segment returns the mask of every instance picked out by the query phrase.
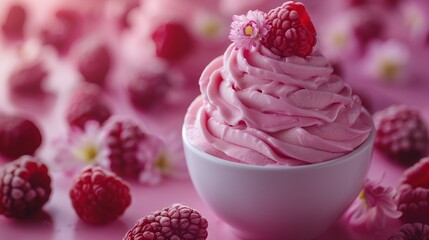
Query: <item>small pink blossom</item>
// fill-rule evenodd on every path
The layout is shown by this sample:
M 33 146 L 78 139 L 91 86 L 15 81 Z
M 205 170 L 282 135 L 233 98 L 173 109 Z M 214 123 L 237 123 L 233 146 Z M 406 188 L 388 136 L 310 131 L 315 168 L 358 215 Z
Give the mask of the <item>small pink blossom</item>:
M 139 182 L 143 184 L 154 185 L 160 183 L 163 178 L 164 172 L 164 168 L 168 167 L 168 160 L 165 156 L 165 151 L 166 147 L 163 141 L 157 137 L 153 135 L 146 135 L 145 140 L 139 145 L 140 153 L 142 154 L 141 159 L 145 159 L 143 171 L 139 175 Z
M 395 84 L 401 82 L 406 81 L 409 74 L 410 60 L 411 60 L 409 47 L 405 45 L 398 41 L 392 39 L 384 42 L 375 42 L 371 45 L 366 57 L 364 58 L 365 64 L 365 69 L 368 76 L 373 79 L 381 81 L 387 84 Z
M 84 167 L 88 165 L 99 165 L 107 158 L 107 148 L 103 140 L 101 129 L 98 122 L 94 121 L 88 121 L 86 124 L 84 129 L 78 128 L 72 128 L 65 139 L 60 139 L 55 142 L 56 147 L 57 150 L 53 158 L 55 166 L 56 167 L 67 176 L 72 176 L 78 172 Z
M 153 139 L 145 144 L 153 146 L 151 153 L 152 157 L 146 159 L 152 159 L 145 163 L 144 171 L 139 175 L 139 181 L 144 184 L 155 185 L 162 181 L 162 179 L 167 177 L 174 179 L 184 179 L 189 176 L 187 170 L 186 163 L 184 160 L 184 154 L 181 139 L 173 135 L 162 141 L 156 138 Z
M 394 199 L 394 192 L 392 188 L 388 187 L 387 188 L 380 185 L 367 179 L 365 180 L 363 188 L 358 197 L 348 210 L 346 211 L 345 216 L 348 223 L 354 226 L 366 226 L 367 230 L 382 229 L 385 225 L 387 219 L 397 219 L 403 214 L 397 210 L 397 206 Z
M 231 24 L 231 28 L 229 37 L 231 41 L 235 44 L 236 48 L 242 48 L 249 49 L 255 46 L 267 35 L 269 28 L 263 12 L 257 10 L 255 11 L 250 11 L 245 15 L 233 15 L 233 21 Z

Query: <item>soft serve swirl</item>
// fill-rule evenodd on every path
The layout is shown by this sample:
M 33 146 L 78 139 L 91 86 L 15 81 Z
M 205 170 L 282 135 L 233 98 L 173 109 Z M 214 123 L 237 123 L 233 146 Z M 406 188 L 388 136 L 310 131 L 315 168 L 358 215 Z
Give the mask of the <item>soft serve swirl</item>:
M 365 141 L 371 130 L 371 121 L 367 115 L 363 114 L 360 99 L 352 94 L 351 88 L 339 76 L 332 74 L 332 68 L 324 56 L 316 50 L 305 58 L 295 56 L 283 58 L 275 55 L 261 44 L 249 50 L 238 48 L 231 44 L 223 56 L 216 59 L 207 66 L 200 79 L 201 97 L 197 98 L 188 110 L 184 125 L 187 137 L 191 144 L 211 154 L 230 160 L 255 165 L 298 165 L 322 162 L 344 155 L 352 151 Z

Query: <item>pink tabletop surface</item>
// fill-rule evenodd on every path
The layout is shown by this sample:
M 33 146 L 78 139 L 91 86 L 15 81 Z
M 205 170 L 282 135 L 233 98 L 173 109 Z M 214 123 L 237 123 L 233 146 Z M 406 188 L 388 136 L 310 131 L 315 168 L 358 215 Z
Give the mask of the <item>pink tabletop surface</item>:
M 0 239 L 60 239 L 64 240 L 79 239 L 121 239 L 134 224 L 136 220 L 152 212 L 175 203 L 182 203 L 200 211 L 209 220 L 209 240 L 225 239 L 238 240 L 231 232 L 228 226 L 211 211 L 202 201 L 197 194 L 190 180 L 164 180 L 160 185 L 152 186 L 143 186 L 136 183 L 131 183 L 132 203 L 123 216 L 111 224 L 102 226 L 94 226 L 86 224 L 79 219 L 72 208 L 68 193 L 71 185 L 71 181 L 58 173 L 53 173 L 53 186 L 54 190 L 50 200 L 44 208 L 44 212 L 33 219 L 23 221 L 13 220 L 0 216 Z M 401 225 L 398 221 L 389 222 L 383 231 L 368 233 L 353 229 L 341 219 L 318 239 L 351 239 L 385 239 Z M 375 180 L 381 180 L 382 186 L 395 186 L 405 167 L 396 164 L 375 150 L 368 178 Z M 176 128 L 182 123 L 182 110 L 178 109 L 176 113 L 172 112 L 160 117 Z M 400 99 L 388 98 L 386 93 L 384 101 L 375 101 L 374 105 L 379 108 L 387 102 L 394 103 Z M 420 105 L 423 117 L 429 126 L 429 108 Z M 427 97 L 418 95 L 410 99 L 406 98 L 409 103 L 420 104 L 419 98 Z M 49 118 L 46 116 L 41 118 L 46 120 L 43 125 L 49 126 Z M 160 121 L 160 126 L 166 126 Z M 374 91 L 375 95 L 381 92 Z M 150 117 L 146 121 L 151 122 Z M 384 91 L 380 87 L 379 91 Z M 157 130 L 161 131 L 162 127 Z
M 154 211 L 175 203 L 182 203 L 199 210 L 209 220 L 209 240 L 223 239 L 238 240 L 231 232 L 226 224 L 220 219 L 204 204 L 195 191 L 190 180 L 182 180 L 178 181 L 168 180 L 155 187 L 150 187 L 138 185 L 132 185 L 132 194 L 133 198 L 131 206 L 120 219 L 108 225 L 100 226 L 94 226 L 86 224 L 78 219 L 72 208 L 68 193 L 70 186 L 70 181 L 66 180 L 61 176 L 55 175 L 54 180 L 54 189 L 52 197 L 45 207 L 43 213 L 33 219 L 22 221 L 8 219 L 0 216 L 0 239 L 60 239 L 64 240 L 79 239 L 121 239 L 134 224 L 136 220 Z M 397 222 L 390 223 L 383 232 L 369 234 L 353 230 L 341 220 L 318 239 L 384 239 L 399 226 Z M 394 185 L 402 172 L 402 168 L 394 165 L 376 152 L 370 169 L 369 178 L 379 179 L 384 174 L 383 185 Z
M 66 179 L 58 173 L 53 173 L 53 193 L 49 202 L 45 205 L 43 213 L 33 219 L 23 221 L 13 220 L 0 216 L 0 240 L 23 239 L 45 240 L 56 239 L 67 240 L 78 239 L 82 240 L 89 239 L 121 239 L 134 224 L 136 220 L 152 212 L 175 203 L 183 203 L 200 211 L 209 220 L 209 240 L 227 239 L 232 240 L 239 240 L 232 233 L 227 225 L 212 212 L 202 201 L 197 194 L 190 180 L 164 180 L 160 185 L 152 186 L 147 186 L 131 183 L 132 203 L 123 216 L 113 223 L 103 226 L 94 226 L 86 224 L 79 219 L 72 208 L 68 194 L 71 183 L 70 179 Z M 371 103 L 372 110 L 377 110 L 394 103 L 405 103 L 420 109 L 425 122 L 429 125 L 429 108 L 426 104 L 428 99 L 427 92 L 429 88 L 427 81 L 422 82 L 422 88 L 387 88 L 383 86 L 375 85 L 358 84 L 351 82 L 360 91 L 365 92 Z M 33 116 L 40 122 L 48 140 L 43 144 L 48 144 L 50 139 L 65 131 L 64 126 L 57 123 L 63 120 L 63 107 L 65 99 L 61 94 L 64 89 L 71 86 L 66 79 L 58 89 L 60 93 L 57 97 L 56 107 L 49 111 L 40 113 L 41 109 L 19 104 L 20 110 L 28 113 L 39 112 Z M 398 221 L 389 222 L 384 230 L 374 233 L 368 233 L 353 229 L 341 219 L 318 239 L 342 239 L 346 240 L 369 239 L 385 239 L 401 225 Z M 368 178 L 375 180 L 381 180 L 382 185 L 394 187 L 405 168 L 384 157 L 375 150 Z M 149 125 L 153 125 L 156 132 L 166 133 L 172 130 L 178 135 L 186 106 L 181 108 L 173 107 L 153 116 L 138 115 Z M 11 104 L 4 85 L 4 81 L 0 81 L 0 96 L 2 111 L 16 112 L 16 105 Z M 119 113 L 130 114 L 130 109 L 120 107 L 123 102 L 123 96 L 113 96 Z M 49 155 L 50 148 L 45 146 L 39 154 L 43 155 Z M 68 72 L 68 67 L 59 67 L 56 72 Z M 0 74 L 3 70 L 7 65 L 0 66 Z
M 131 183 L 132 204 L 122 217 L 110 224 L 101 226 L 95 226 L 86 224 L 79 219 L 72 208 L 68 194 L 71 184 L 70 179 L 66 179 L 58 173 L 53 173 L 53 193 L 43 212 L 32 219 L 21 221 L 10 219 L 0 216 L 0 240 L 20 239 L 47 240 L 55 239 L 68 240 L 77 239 L 81 240 L 90 239 L 107 239 L 117 240 L 122 238 L 138 219 L 152 212 L 175 203 L 182 203 L 200 211 L 209 221 L 209 240 L 240 240 L 231 233 L 228 226 L 220 219 L 202 202 L 189 179 L 181 180 L 168 179 L 155 186 L 147 186 Z M 418 86 L 406 87 L 387 87 L 375 84 L 360 84 L 358 79 L 349 78 L 350 83 L 357 91 L 364 94 L 370 102 L 372 110 L 378 110 L 394 103 L 405 103 L 413 106 L 422 111 L 422 116 L 429 127 L 429 109 L 428 105 L 429 79 L 422 79 L 417 82 Z M 353 229 L 341 219 L 317 240 L 332 239 L 354 240 L 363 239 L 385 239 L 401 225 L 398 221 L 389 222 L 383 231 L 368 233 Z M 374 180 L 381 180 L 382 185 L 395 187 L 405 167 L 396 164 L 375 150 L 371 167 L 367 177 Z M 60 126 L 54 123 L 63 120 L 63 109 L 58 107 L 45 113 L 38 108 L 21 106 L 21 111 L 32 113 L 39 112 L 34 115 L 36 120 L 41 123 L 47 138 L 51 139 L 56 135 L 64 132 L 64 126 Z M 166 111 L 158 118 L 149 118 L 145 119 L 148 124 L 156 123 L 154 129 L 165 133 L 173 129 L 179 134 L 185 108 L 174 108 Z M 53 74 L 52 78 L 60 78 L 62 82 L 53 82 L 51 87 L 58 90 L 59 95 L 52 97 L 57 100 L 56 105 L 61 105 L 65 99 L 63 94 L 65 90 L 73 85 L 66 76 L 70 73 L 69 66 L 58 66 Z M 16 112 L 16 106 L 10 105 L 4 82 L 6 69 L 14 63 L 9 61 L 3 61 L 0 65 L 0 111 Z M 121 109 L 121 95 L 116 107 L 125 113 L 130 113 L 130 109 Z M 2 52 L 1 59 L 7 59 L 7 50 Z M 39 154 L 44 155 L 49 154 L 49 150 L 44 150 Z M 113 96 L 114 102 L 118 99 Z M 425 61 L 419 64 L 427 64 Z M 165 129 L 165 125 L 171 126 Z M 138 116 L 144 118 L 147 116 Z

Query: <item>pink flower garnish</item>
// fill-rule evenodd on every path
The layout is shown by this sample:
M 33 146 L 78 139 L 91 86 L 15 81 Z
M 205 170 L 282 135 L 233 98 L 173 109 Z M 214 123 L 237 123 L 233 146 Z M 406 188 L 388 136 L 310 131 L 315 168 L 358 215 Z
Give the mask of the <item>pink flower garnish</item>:
M 84 167 L 88 165 L 101 165 L 103 161 L 105 161 L 107 157 L 107 149 L 103 139 L 102 132 L 98 122 L 90 121 L 85 124 L 85 129 L 77 128 L 72 128 L 65 139 L 58 139 L 55 143 L 57 150 L 53 158 L 54 162 L 54 167 L 56 167 L 67 176 L 72 176 L 78 172 Z
M 269 27 L 262 11 L 257 10 L 255 11 L 250 11 L 245 15 L 233 15 L 233 21 L 231 24 L 231 28 L 229 38 L 235 44 L 236 48 L 244 48 L 249 50 L 252 46 L 256 46 L 267 34 L 269 30 Z
M 187 162 L 183 161 L 184 157 L 183 147 L 179 137 L 173 135 L 162 141 L 162 144 L 158 139 L 154 139 L 147 141 L 146 145 L 152 145 L 152 149 L 149 153 L 153 156 L 150 158 L 145 158 L 151 160 L 145 163 L 144 171 L 139 175 L 139 181 L 144 184 L 155 185 L 161 182 L 163 178 L 184 179 L 188 177 L 189 175 L 187 171 L 186 163 Z
M 348 223 L 354 226 L 361 226 L 366 225 L 367 230 L 377 230 L 384 227 L 388 218 L 392 219 L 396 219 L 400 217 L 402 213 L 397 210 L 397 206 L 394 200 L 394 192 L 392 188 L 388 187 L 384 187 L 375 182 L 366 179 L 363 188 L 358 197 L 348 210 L 346 211 L 345 216 Z
M 398 84 L 409 80 L 410 72 L 410 63 L 411 59 L 409 46 L 406 45 L 394 39 L 392 40 L 388 40 L 384 42 L 375 42 L 371 44 L 367 53 L 363 60 L 364 62 L 364 73 L 366 73 L 369 78 L 380 81 L 386 84 Z

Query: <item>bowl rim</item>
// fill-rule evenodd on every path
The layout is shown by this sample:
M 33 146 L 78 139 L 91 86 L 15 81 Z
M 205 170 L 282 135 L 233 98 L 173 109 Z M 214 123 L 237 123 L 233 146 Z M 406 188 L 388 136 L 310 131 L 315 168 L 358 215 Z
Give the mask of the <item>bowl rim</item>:
M 375 138 L 375 132 L 376 130 L 370 114 L 365 108 L 363 111 L 365 115 L 371 119 L 371 129 L 370 133 L 365 141 L 354 150 L 351 152 L 335 159 L 329 160 L 322 162 L 295 166 L 285 165 L 252 165 L 244 163 L 240 163 L 227 160 L 214 156 L 200 149 L 193 145 L 187 140 L 186 133 L 184 125 L 183 124 L 182 131 L 182 137 L 183 147 L 187 148 L 196 154 L 209 161 L 215 164 L 222 165 L 233 168 L 238 168 L 250 170 L 259 170 L 282 171 L 291 171 L 322 168 L 331 167 L 342 163 L 355 158 L 353 157 L 369 149 L 373 152 L 373 146 Z M 188 158 L 185 153 L 186 162 L 188 165 Z

